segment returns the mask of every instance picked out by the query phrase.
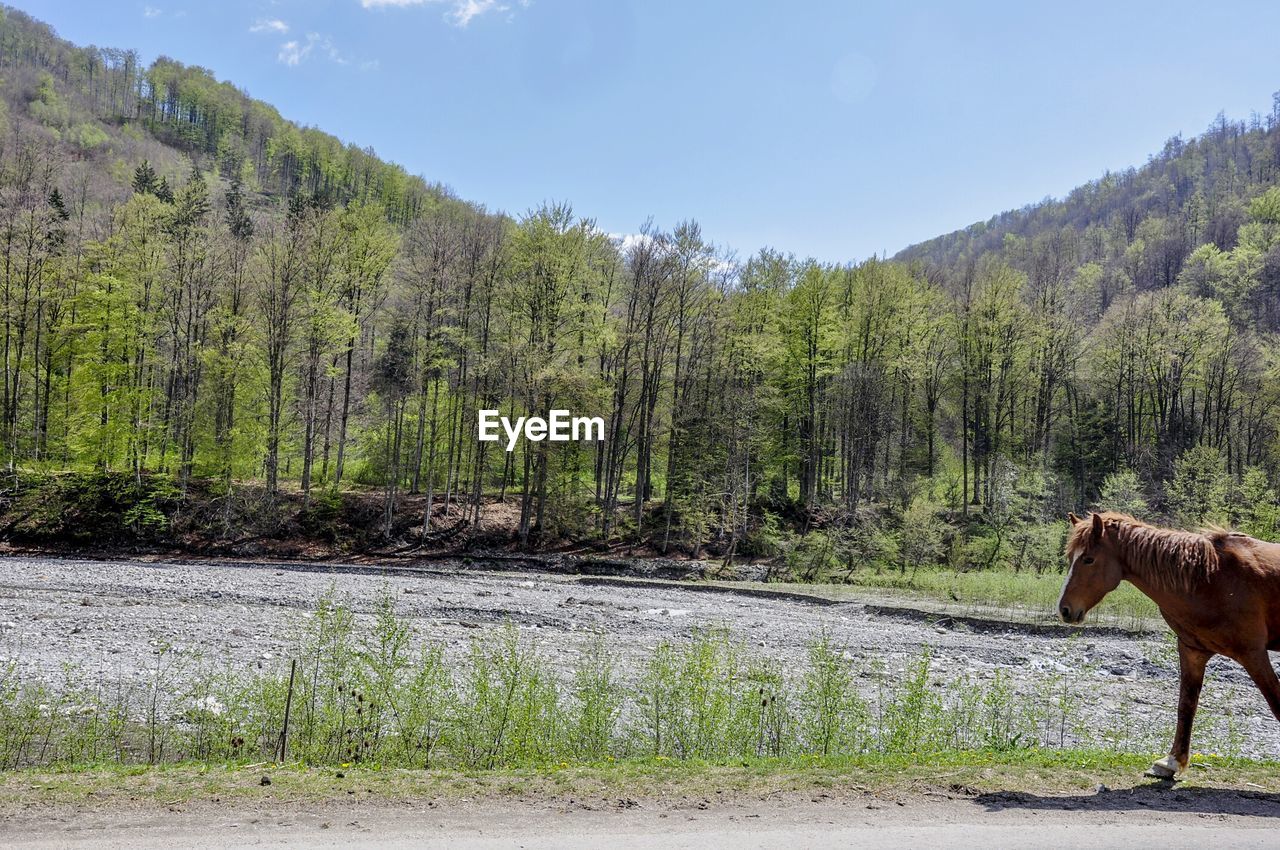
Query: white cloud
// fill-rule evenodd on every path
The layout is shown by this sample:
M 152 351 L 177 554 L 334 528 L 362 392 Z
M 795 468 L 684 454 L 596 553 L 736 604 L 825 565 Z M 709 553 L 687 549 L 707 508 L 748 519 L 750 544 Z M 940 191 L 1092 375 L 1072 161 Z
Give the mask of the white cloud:
M 291 40 L 281 44 L 276 59 L 282 64 L 292 67 L 299 66 L 314 55 L 323 57 L 336 64 L 341 65 L 351 64 L 351 60 L 335 46 L 329 36 L 314 32 L 307 34 L 304 41 Z M 361 70 L 375 70 L 376 64 L 372 66 L 367 62 L 361 64 Z
M 651 233 L 618 233 L 599 231 L 603 232 L 621 256 L 625 258 L 634 250 L 642 247 L 651 246 L 662 252 L 674 250 L 674 246 L 670 242 L 660 243 Z M 731 255 L 720 249 L 713 248 L 712 252 L 700 256 L 695 262 L 699 266 L 709 275 L 719 277 L 729 277 L 736 273 L 737 268 Z
M 643 233 L 630 233 L 626 234 L 614 233 L 606 233 L 607 237 L 613 244 L 620 253 L 625 254 L 638 247 L 653 243 L 654 239 L 651 235 Z
M 149 18 L 154 18 L 159 16 L 162 14 L 162 10 L 158 8 L 150 6 L 145 6 L 143 12 L 144 17 Z
M 301 45 L 298 41 L 295 40 L 286 42 L 281 45 L 276 59 L 282 64 L 289 66 L 296 66 L 306 59 L 310 52 L 311 48 L 311 44 Z
M 280 34 L 285 34 L 289 32 L 289 25 L 280 19 L 261 19 L 251 26 L 249 32 L 256 33 L 272 32 Z
M 512 7 L 501 0 L 360 0 L 362 6 L 367 9 L 395 7 L 400 8 L 428 5 L 448 6 L 443 18 L 459 28 L 466 28 L 472 20 L 488 13 L 509 11 Z M 525 7 L 529 6 L 529 0 L 517 0 L 518 6 Z
M 455 4 L 448 16 L 457 27 L 466 27 L 473 18 L 492 10 L 505 11 L 508 7 L 497 3 L 497 0 L 462 0 Z

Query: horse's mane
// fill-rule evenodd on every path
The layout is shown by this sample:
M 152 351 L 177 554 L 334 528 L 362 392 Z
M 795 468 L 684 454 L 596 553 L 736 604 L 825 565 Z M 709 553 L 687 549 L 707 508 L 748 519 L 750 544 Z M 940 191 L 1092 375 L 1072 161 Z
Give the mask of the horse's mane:
M 1113 534 L 1118 549 L 1131 570 L 1151 584 L 1172 592 L 1188 592 L 1195 585 L 1208 579 L 1218 568 L 1220 561 L 1217 545 L 1232 532 L 1214 527 L 1197 532 L 1161 528 L 1146 523 L 1126 514 L 1108 511 L 1100 514 L 1106 532 Z M 1068 540 L 1067 555 L 1069 564 L 1088 543 L 1092 523 L 1088 520 L 1074 524 Z

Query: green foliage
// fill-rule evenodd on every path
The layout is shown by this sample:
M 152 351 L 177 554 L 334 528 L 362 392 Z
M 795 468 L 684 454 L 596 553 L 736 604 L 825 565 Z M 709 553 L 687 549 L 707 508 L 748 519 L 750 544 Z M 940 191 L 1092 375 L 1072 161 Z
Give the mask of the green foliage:
M 134 192 L 142 194 L 154 194 L 159 182 L 159 178 L 149 161 L 145 160 L 135 169 L 132 180 L 132 187 Z
M 871 514 L 864 514 L 847 529 L 842 529 L 836 538 L 837 555 L 843 563 L 846 577 L 854 571 L 865 566 L 881 567 L 891 565 L 898 557 L 898 541 L 885 528 L 879 517 Z
M 74 47 L 16 9 L 0 19 L 9 79 L 21 86 L 0 153 L 0 189 L 9 202 L 4 237 L 5 428 L 0 429 L 0 460 L 14 470 L 94 472 L 136 482 L 171 480 L 177 494 L 98 486 L 119 508 L 71 493 L 59 495 L 109 540 L 156 539 L 199 476 L 216 476 L 227 506 L 241 479 L 264 480 L 271 501 L 296 482 L 307 506 L 297 519 L 303 532 L 337 543 L 360 521 L 410 545 L 444 540 L 435 516 L 404 517 L 405 493 L 449 499 L 450 542 L 485 526 L 494 496 L 517 506 L 514 539 L 524 548 L 590 539 L 719 558 L 768 558 L 803 579 L 846 579 L 895 567 L 903 574 L 947 560 L 966 570 L 1054 571 L 1063 513 L 1092 504 L 1189 524 L 1234 520 L 1259 534 L 1275 536 L 1273 482 L 1280 432 L 1276 333 L 1280 328 L 1280 191 L 1271 168 L 1280 122 L 1217 123 L 1196 140 L 1173 140 L 1144 166 L 906 250 L 896 258 L 827 265 L 766 248 L 739 260 L 685 221 L 615 242 L 567 203 L 545 204 L 516 218 L 491 213 L 315 129 L 299 127 L 210 73 L 163 57 L 145 67 L 134 52 Z M 513 454 L 475 441 L 475 411 L 496 408 L 517 417 L 561 408 L 607 420 L 608 437 L 598 445 L 521 444 Z M 58 512 L 36 509 L 15 527 L 32 538 L 86 540 Z M 383 522 L 368 521 L 337 494 L 351 484 L 380 488 Z
M 928 647 L 906 656 L 902 674 L 888 674 L 880 660 L 855 656 L 823 632 L 810 641 L 804 660 L 784 667 L 773 658 L 751 654 L 737 637 L 722 631 L 698 631 L 685 641 L 662 643 L 625 671 L 599 638 L 587 643 L 567 671 L 556 671 L 534 643 L 511 624 L 479 636 L 455 655 L 434 642 L 423 643 L 387 595 L 363 625 L 329 592 L 302 623 L 284 662 L 237 668 L 162 644 L 142 682 L 105 684 L 94 671 L 69 670 L 56 683 L 23 674 L 12 661 L 0 666 L 0 767 L 157 764 L 190 761 L 239 765 L 274 760 L 286 731 L 287 759 L 298 764 L 476 770 L 598 763 L 618 759 L 692 759 L 715 763 L 793 756 L 832 758 L 891 753 L 917 760 L 957 751 L 1005 752 L 1030 748 L 1090 746 L 1146 753 L 1152 743 L 1123 718 L 1107 724 L 1084 712 L 1083 692 L 1094 682 L 1090 666 L 1026 690 L 1001 671 L 982 679 L 938 670 Z M 1203 727 L 1214 729 L 1213 705 Z
M 804 672 L 796 706 L 798 743 L 802 751 L 810 754 L 826 756 L 839 752 L 857 752 L 865 747 L 866 726 L 869 721 L 867 709 L 856 688 L 852 666 L 846 657 L 847 651 L 835 644 L 830 634 L 824 631 L 808 647 L 808 666 Z
M 1280 187 L 1272 186 L 1250 201 L 1248 208 L 1248 213 L 1251 219 L 1261 223 L 1275 225 L 1280 223 Z
M 647 664 L 640 681 L 637 705 L 642 721 L 636 733 L 642 736 L 639 743 L 654 756 L 680 758 L 722 759 L 763 745 L 766 727 L 778 708 L 777 674 L 765 667 L 752 667 L 743 656 L 742 647 L 725 632 L 698 632 L 687 646 L 679 649 L 666 642 L 660 645 Z
M 68 139 L 81 149 L 87 151 L 95 149 L 107 144 L 109 140 L 107 133 L 94 123 L 82 123 L 74 126 L 68 132 Z
M 1011 541 L 1007 537 L 986 529 L 981 529 L 964 542 L 961 552 L 962 569 L 986 570 L 1011 562 L 1014 554 Z
M 132 476 L 116 473 L 38 475 L 22 480 L 10 512 L 15 517 L 12 532 L 17 538 L 34 542 L 91 544 L 95 546 L 141 540 L 157 540 L 169 530 L 171 514 L 182 504 L 182 494 L 171 477 L 159 474 L 146 476 L 140 480 Z
M 1200 527 L 1208 524 L 1227 525 L 1228 511 L 1231 486 L 1231 479 L 1227 472 L 1225 459 L 1217 448 L 1206 444 L 1201 444 L 1185 451 L 1175 462 L 1173 479 L 1168 483 L 1166 496 L 1171 513 L 1178 522 L 1187 527 Z
M 1236 491 L 1233 513 L 1236 527 L 1245 533 L 1263 540 L 1276 541 L 1280 533 L 1280 503 L 1275 490 L 1270 484 L 1265 471 L 1255 465 L 1246 468 Z
M 618 745 L 615 739 L 624 703 L 623 688 L 617 673 L 617 659 L 602 636 L 591 642 L 583 652 L 580 662 L 574 671 L 566 712 L 567 750 L 579 761 L 588 762 L 614 756 Z
M 71 120 L 70 108 L 55 87 L 53 77 L 46 72 L 41 77 L 33 100 L 29 102 L 28 108 L 33 118 L 48 127 L 58 130 L 66 129 Z
M 1048 523 L 1027 525 L 1015 532 L 1011 539 L 1011 565 L 1015 572 L 1027 569 L 1038 573 L 1057 572 L 1063 563 L 1063 553 L 1067 532 L 1067 524 L 1061 520 Z
M 309 534 L 332 542 L 337 539 L 341 523 L 345 518 L 343 493 L 335 487 L 328 487 L 316 493 L 299 518 L 302 526 Z
M 558 711 L 559 689 L 537 648 L 521 641 L 515 626 L 509 626 L 491 643 L 472 642 L 466 666 L 458 680 L 453 716 L 453 738 L 461 764 L 473 769 L 512 765 L 545 763 L 553 759 L 561 731 Z
M 840 567 L 839 535 L 823 531 L 812 531 L 793 542 L 786 550 L 785 557 L 789 572 L 796 580 L 808 582 L 818 581 L 830 575 Z
M 142 539 L 152 539 L 164 533 L 169 527 L 168 512 L 181 500 L 181 492 L 171 476 L 159 474 L 148 477 L 144 486 L 136 484 L 122 493 L 119 489 L 107 488 L 106 498 L 99 502 L 107 507 L 124 508 L 121 524 Z
M 931 567 L 941 563 L 946 553 L 950 528 L 941 515 L 937 506 L 925 499 L 917 498 L 903 515 L 898 551 L 902 571 L 915 571 L 922 567 Z
M 847 581 L 858 570 L 868 568 L 878 570 L 893 566 L 900 566 L 899 538 L 885 529 L 878 517 L 869 512 L 865 512 L 846 525 L 834 526 L 812 531 L 791 540 L 784 548 L 784 561 L 793 579 L 807 582 L 840 580 Z
M 882 745 L 887 751 L 914 754 L 942 748 L 946 745 L 940 724 L 931 721 L 943 714 L 944 706 L 941 695 L 929 686 L 933 655 L 927 645 L 920 656 L 914 660 L 908 668 L 901 688 L 886 703 L 882 709 L 881 731 Z
M 1149 505 L 1141 479 L 1133 470 L 1123 469 L 1108 474 L 1103 480 L 1097 505 L 1098 510 L 1120 512 L 1141 519 L 1149 514 Z
M 745 557 L 760 558 L 773 558 L 783 554 L 786 549 L 786 543 L 781 524 L 777 515 L 765 509 L 760 520 L 743 539 L 739 550 Z

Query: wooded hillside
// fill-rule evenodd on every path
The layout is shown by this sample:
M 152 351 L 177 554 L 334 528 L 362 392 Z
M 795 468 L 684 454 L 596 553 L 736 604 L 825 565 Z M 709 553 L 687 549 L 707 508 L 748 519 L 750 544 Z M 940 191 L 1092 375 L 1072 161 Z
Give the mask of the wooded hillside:
M 904 250 L 896 259 L 828 266 L 767 248 L 742 258 L 718 246 L 691 220 L 615 241 L 567 205 L 546 205 L 515 217 L 488 211 L 318 130 L 302 128 L 207 72 L 163 57 L 145 68 L 134 51 L 74 47 L 25 14 L 8 8 L 0 22 L 0 235 L 2 239 L 0 457 L 11 472 L 109 474 L 170 483 L 181 495 L 197 477 L 232 495 L 240 481 L 302 491 L 304 503 L 339 486 L 379 488 L 390 535 L 402 493 L 423 493 L 437 505 L 418 533 L 471 521 L 494 498 L 520 505 L 513 539 L 528 547 L 562 539 L 637 542 L 658 550 L 776 557 L 807 579 L 864 565 L 1054 568 L 1066 510 L 1098 505 L 1189 523 L 1232 522 L 1263 537 L 1277 535 L 1276 333 L 1280 326 L 1280 101 L 1266 119 L 1219 120 L 1199 139 L 1174 139 L 1142 168 L 1106 176 L 1069 194 Z M 514 453 L 475 438 L 479 408 L 516 416 L 562 408 L 607 419 L 603 443 L 522 443 Z

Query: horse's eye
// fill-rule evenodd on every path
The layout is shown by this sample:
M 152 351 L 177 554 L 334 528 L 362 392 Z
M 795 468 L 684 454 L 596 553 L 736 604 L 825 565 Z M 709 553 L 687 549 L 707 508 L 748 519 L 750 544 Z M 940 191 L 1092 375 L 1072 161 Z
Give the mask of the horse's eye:
M 1083 562 L 1086 565 L 1094 563 L 1094 558 L 1090 556 L 1082 558 Z

